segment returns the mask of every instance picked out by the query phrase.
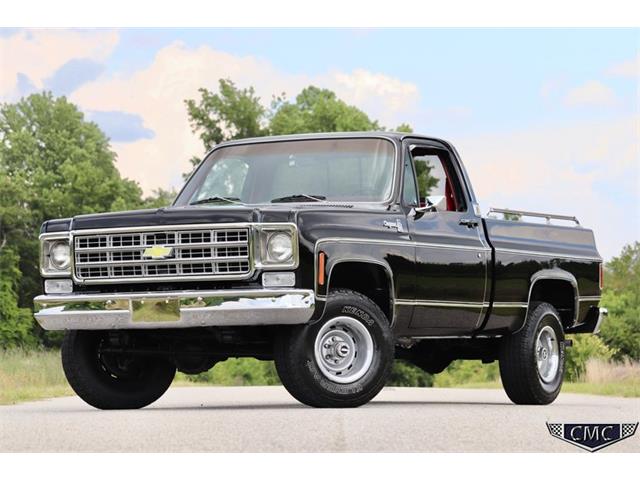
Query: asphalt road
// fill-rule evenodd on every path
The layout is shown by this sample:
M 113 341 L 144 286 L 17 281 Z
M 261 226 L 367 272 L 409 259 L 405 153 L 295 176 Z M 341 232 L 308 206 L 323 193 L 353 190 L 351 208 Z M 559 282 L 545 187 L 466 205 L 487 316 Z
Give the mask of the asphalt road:
M 553 405 L 541 407 L 512 405 L 501 390 L 387 388 L 368 405 L 355 409 L 313 409 L 299 404 L 281 387 L 179 387 L 170 389 L 156 404 L 139 411 L 98 411 L 86 405 L 77 396 L 0 407 L 0 451 L 61 452 L 69 451 L 146 452 L 193 452 L 210 451 L 233 452 L 476 452 L 498 451 L 582 452 L 577 448 L 550 436 L 544 422 L 635 422 L 640 420 L 640 399 L 561 394 Z M 634 436 L 600 452 L 640 452 L 640 431 Z

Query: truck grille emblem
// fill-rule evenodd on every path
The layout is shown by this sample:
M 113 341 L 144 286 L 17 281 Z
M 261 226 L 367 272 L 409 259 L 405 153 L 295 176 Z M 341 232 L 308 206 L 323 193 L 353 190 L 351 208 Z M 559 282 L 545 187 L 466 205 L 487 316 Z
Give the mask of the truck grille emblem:
M 159 246 L 152 246 L 154 247 L 149 247 L 144 250 L 143 255 L 144 258 L 157 259 L 164 259 L 172 257 L 173 253 L 173 247 Z

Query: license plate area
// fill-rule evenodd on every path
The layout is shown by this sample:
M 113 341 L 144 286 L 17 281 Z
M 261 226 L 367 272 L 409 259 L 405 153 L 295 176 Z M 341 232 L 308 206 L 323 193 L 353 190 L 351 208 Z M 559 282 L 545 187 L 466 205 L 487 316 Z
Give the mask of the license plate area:
M 133 323 L 151 323 L 176 322 L 180 320 L 180 299 L 164 299 L 161 298 L 157 299 L 131 300 L 132 316 Z

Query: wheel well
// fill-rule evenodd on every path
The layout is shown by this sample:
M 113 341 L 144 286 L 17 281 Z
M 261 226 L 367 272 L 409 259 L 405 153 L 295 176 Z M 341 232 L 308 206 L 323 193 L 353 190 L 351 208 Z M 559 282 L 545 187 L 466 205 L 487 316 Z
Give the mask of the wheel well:
M 573 285 L 568 280 L 552 279 L 544 279 L 536 281 L 532 289 L 530 297 L 530 302 L 545 302 L 550 304 L 557 310 L 560 315 L 562 323 L 565 328 L 572 325 L 575 317 L 575 307 L 576 293 Z
M 331 269 L 328 285 L 329 289 L 342 288 L 346 288 L 361 293 L 369 298 L 377 304 L 385 314 L 391 323 L 393 320 L 392 304 L 391 293 L 391 281 L 389 277 L 388 272 L 382 265 L 372 263 L 360 262 L 340 262 Z

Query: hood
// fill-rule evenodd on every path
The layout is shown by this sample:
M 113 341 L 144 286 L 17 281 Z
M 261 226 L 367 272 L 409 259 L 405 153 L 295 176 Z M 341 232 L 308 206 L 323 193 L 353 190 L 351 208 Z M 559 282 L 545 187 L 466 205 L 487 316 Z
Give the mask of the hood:
M 71 228 L 75 230 L 151 226 L 186 225 L 195 224 L 220 223 L 269 222 L 291 222 L 295 221 L 294 211 L 289 208 L 281 208 L 273 207 L 261 208 L 238 206 L 218 206 L 214 207 L 170 207 L 154 209 L 83 215 L 72 218 Z

